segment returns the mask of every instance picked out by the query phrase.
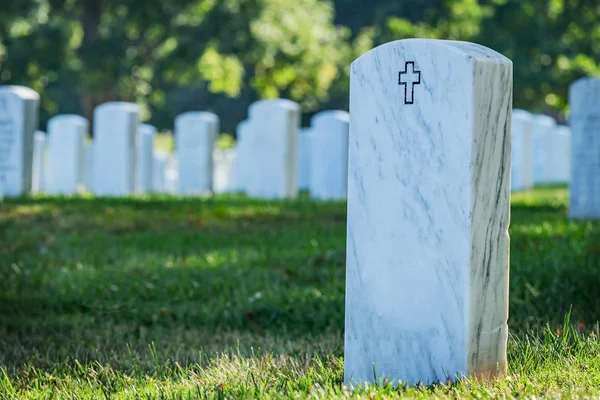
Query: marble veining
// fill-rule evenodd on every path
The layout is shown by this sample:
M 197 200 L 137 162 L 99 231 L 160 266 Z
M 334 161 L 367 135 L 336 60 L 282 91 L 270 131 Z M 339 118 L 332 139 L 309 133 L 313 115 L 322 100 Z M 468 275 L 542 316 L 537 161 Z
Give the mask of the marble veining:
M 358 384 L 384 378 L 411 384 L 443 381 L 467 375 L 492 376 L 505 371 L 508 267 L 508 201 L 510 194 L 510 116 L 512 88 L 512 64 L 508 59 L 485 47 L 469 43 L 420 39 L 409 39 L 384 44 L 359 57 L 351 66 L 346 299 L 345 383 Z M 420 83 L 414 85 L 411 104 L 405 102 L 404 85 L 399 84 L 399 72 L 404 71 L 407 62 L 414 62 L 414 70 L 420 71 Z

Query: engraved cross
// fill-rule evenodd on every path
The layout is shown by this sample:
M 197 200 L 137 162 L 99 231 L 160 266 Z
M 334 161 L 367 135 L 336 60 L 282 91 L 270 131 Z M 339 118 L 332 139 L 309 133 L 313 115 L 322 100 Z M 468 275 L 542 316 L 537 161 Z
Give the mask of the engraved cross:
M 414 61 L 409 61 L 405 63 L 405 67 L 404 71 L 399 71 L 399 85 L 404 85 L 404 104 L 414 104 L 414 86 L 421 83 L 421 72 L 414 69 Z

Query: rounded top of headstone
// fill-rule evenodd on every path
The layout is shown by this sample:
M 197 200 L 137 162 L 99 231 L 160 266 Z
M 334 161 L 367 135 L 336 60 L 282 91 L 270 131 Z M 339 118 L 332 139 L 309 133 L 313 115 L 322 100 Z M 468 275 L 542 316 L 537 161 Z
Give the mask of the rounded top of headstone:
M 346 122 L 349 122 L 350 118 L 348 111 L 338 110 L 324 110 L 314 115 L 311 120 L 313 123 L 319 120 L 324 119 L 334 119 Z
M 569 127 L 564 125 L 558 125 L 556 128 L 556 133 L 560 135 L 565 135 L 567 136 L 571 134 L 571 131 Z
M 556 123 L 555 119 L 549 116 L 542 114 L 534 114 L 532 118 L 533 123 L 546 126 L 552 126 L 552 127 L 556 125 Z
M 36 130 L 34 133 L 34 138 L 39 138 L 44 139 L 46 136 L 46 132 L 40 130 Z
M 48 123 L 59 122 L 67 121 L 84 125 L 86 129 L 89 127 L 89 121 L 84 117 L 79 115 L 73 114 L 59 114 L 49 119 Z
M 0 93 L 12 93 L 22 98 L 27 99 L 39 100 L 40 96 L 36 91 L 30 88 L 22 86 L 5 85 L 0 87 Z
M 215 114 L 210 112 L 204 111 L 189 111 L 179 114 L 175 119 L 176 121 L 181 120 L 192 119 L 196 119 L 210 122 L 219 123 L 219 117 Z
M 138 113 L 140 112 L 139 106 L 136 103 L 117 101 L 113 101 L 111 102 L 107 102 L 97 106 L 93 112 L 98 112 L 106 110 L 125 110 Z
M 577 91 L 581 89 L 588 89 L 592 87 L 596 88 L 600 86 L 600 77 L 582 77 L 582 78 L 575 80 L 570 86 L 570 90 L 574 90 Z M 599 89 L 594 89 L 597 90 Z
M 158 129 L 154 126 L 153 125 L 144 123 L 145 124 L 140 124 L 139 129 L 139 133 L 142 135 L 152 135 L 156 134 L 157 130 Z
M 386 53 L 393 53 L 402 54 L 405 50 L 412 52 L 418 49 L 435 49 L 439 51 L 451 52 L 479 62 L 499 63 L 503 64 L 507 63 L 512 64 L 511 60 L 496 51 L 479 44 L 461 41 L 442 40 L 436 39 L 410 38 L 389 42 L 376 47 L 365 53 L 356 59 L 351 65 L 360 64 L 362 60 L 377 57 L 381 54 Z
M 264 109 L 277 108 L 281 108 L 288 109 L 300 112 L 300 105 L 292 100 L 286 99 L 282 99 L 278 98 L 276 99 L 265 99 L 257 101 L 251 104 L 248 109 L 248 114 L 251 116 L 260 110 Z
M 512 111 L 512 115 L 513 119 L 530 120 L 532 120 L 533 116 L 534 115 L 525 110 L 519 109 L 515 109 Z

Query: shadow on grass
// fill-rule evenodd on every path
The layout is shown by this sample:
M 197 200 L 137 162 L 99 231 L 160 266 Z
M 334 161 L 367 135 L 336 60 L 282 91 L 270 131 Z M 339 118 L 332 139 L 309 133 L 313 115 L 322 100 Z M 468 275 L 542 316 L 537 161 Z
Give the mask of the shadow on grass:
M 200 348 L 213 355 L 226 348 L 249 353 L 256 347 L 279 354 L 304 352 L 328 342 L 327 348 L 341 354 L 344 313 L 345 253 L 345 203 L 315 203 L 307 200 L 268 202 L 233 196 L 208 199 L 184 198 L 113 199 L 59 198 L 14 199 L 0 207 L 0 363 L 16 367 L 29 359 L 125 359 L 130 350 L 140 351 L 153 342 L 164 357 L 177 353 L 196 361 Z M 545 203 L 540 206 L 517 204 L 512 209 L 510 323 L 513 332 L 542 328 L 546 323 L 560 324 L 566 312 L 573 306 L 573 321 L 587 325 L 599 320 L 600 250 L 600 224 L 585 222 L 568 222 L 562 209 Z

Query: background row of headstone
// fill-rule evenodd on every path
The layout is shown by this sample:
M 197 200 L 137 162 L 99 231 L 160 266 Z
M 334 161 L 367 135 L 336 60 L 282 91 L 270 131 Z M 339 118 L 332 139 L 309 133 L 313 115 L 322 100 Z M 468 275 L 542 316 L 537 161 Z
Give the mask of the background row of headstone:
M 250 106 L 248 119 L 239 124 L 237 145 L 227 150 L 216 149 L 215 144 L 219 131 L 219 117 L 209 112 L 188 112 L 180 115 L 174 120 L 175 152 L 171 154 L 155 150 L 156 127 L 140 123 L 140 111 L 134 103 L 114 102 L 101 105 L 94 111 L 93 140 L 88 140 L 90 125 L 85 118 L 75 115 L 58 115 L 48 122 L 48 134 L 37 130 L 32 136 L 30 154 L 21 153 L 15 144 L 29 142 L 30 132 L 37 124 L 38 94 L 27 88 L 5 87 L 5 106 L 0 108 L 0 120 L 5 122 L 4 129 L 9 135 L 3 143 L 12 158 L 2 162 L 4 175 L 8 177 L 12 165 L 29 165 L 28 170 L 15 175 L 20 177 L 21 185 L 14 185 L 7 181 L 2 185 L 7 195 L 19 195 L 27 193 L 30 179 L 32 192 L 69 195 L 87 191 L 100 196 L 124 196 L 136 193 L 176 193 L 184 195 L 200 195 L 212 192 L 245 192 L 254 197 L 265 198 L 294 198 L 300 190 L 308 190 L 316 197 L 324 199 L 345 199 L 347 182 L 348 113 L 344 111 L 324 111 L 314 116 L 311 127 L 300 130 L 300 106 L 293 101 L 279 99 L 258 101 Z M 20 112 L 18 104 L 24 92 L 32 99 L 31 110 L 27 115 Z M 24 130 L 20 123 L 30 123 L 30 129 Z M 12 101 L 17 106 L 14 110 L 6 104 Z
M 23 139 L 20 151 L 17 130 L 37 127 L 37 106 L 40 97 L 30 89 L 19 87 L 4 87 L 0 113 L 0 164 L 3 172 L 0 183 L 20 164 L 14 154 L 7 158 L 11 145 L 25 157 L 31 152 L 32 163 L 21 168 L 22 182 L 8 181 L 3 185 L 8 195 L 24 193 L 30 179 L 33 193 L 75 194 L 85 190 L 97 195 L 122 196 L 138 193 L 175 193 L 185 195 L 199 195 L 207 193 L 244 192 L 253 197 L 266 198 L 295 197 L 299 190 L 308 190 L 315 199 L 342 199 L 346 197 L 348 162 L 348 113 L 344 111 L 324 111 L 313 116 L 310 127 L 300 129 L 300 106 L 293 101 L 280 99 L 259 101 L 249 106 L 248 119 L 238 125 L 236 146 L 227 150 L 214 149 L 219 130 L 219 117 L 209 112 L 188 112 L 177 116 L 174 125 L 176 149 L 173 154 L 156 151 L 154 143 L 156 130 L 153 126 L 140 123 L 140 112 L 135 104 L 120 102 L 106 103 L 96 108 L 94 115 L 94 141 L 87 140 L 90 129 L 87 119 L 76 115 L 58 115 L 49 121 L 47 135 L 39 131 L 35 133 L 32 147 Z M 570 128 L 558 125 L 550 116 L 535 115 L 523 110 L 514 110 L 512 120 L 512 163 L 511 190 L 517 191 L 548 183 L 569 183 L 571 174 Z
M 571 135 L 569 127 L 560 125 L 550 116 L 532 114 L 526 111 L 517 109 L 512 112 L 512 145 L 511 168 L 511 191 L 517 191 L 529 189 L 536 185 L 555 183 L 569 183 L 571 175 L 570 171 L 571 161 L 570 141 Z

